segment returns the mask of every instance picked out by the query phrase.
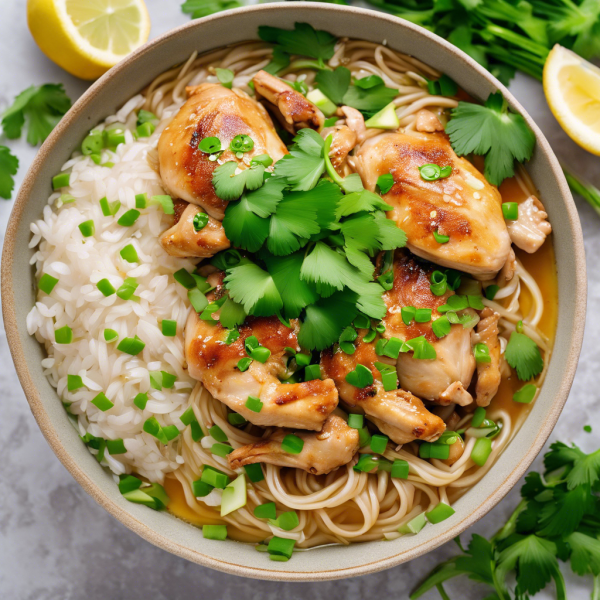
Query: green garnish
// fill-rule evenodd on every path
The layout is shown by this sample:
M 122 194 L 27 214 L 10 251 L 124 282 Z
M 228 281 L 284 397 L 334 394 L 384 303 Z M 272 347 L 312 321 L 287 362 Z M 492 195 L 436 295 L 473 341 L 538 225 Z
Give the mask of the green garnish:
M 371 437 L 370 447 L 371 451 L 377 454 L 382 454 L 385 452 L 389 438 L 384 435 L 376 434 Z
M 134 224 L 140 215 L 139 211 L 135 209 L 131 209 L 126 212 L 118 219 L 117 223 L 122 226 L 128 227 Z
M 479 466 L 483 466 L 486 462 L 488 458 L 492 451 L 492 442 L 490 438 L 486 437 L 481 437 L 476 440 L 475 444 L 471 453 L 471 459 Z
M 171 196 L 167 195 L 157 195 L 152 197 L 148 204 L 160 205 L 165 215 L 166 214 L 174 214 L 174 205 Z
M 139 262 L 139 258 L 137 252 L 135 248 L 132 244 L 129 244 L 120 250 L 120 255 L 126 262 L 131 263 L 135 263 Z
M 455 96 L 458 91 L 458 87 L 456 83 L 449 77 L 444 74 L 437 80 L 428 80 L 427 85 L 429 93 L 433 95 L 451 96 Z
M 107 398 L 103 392 L 98 393 L 91 402 L 100 410 L 104 412 L 111 409 L 115 404 Z
M 293 434 L 288 434 L 282 439 L 281 446 L 282 450 L 288 453 L 293 454 L 297 454 L 301 453 L 304 445 L 304 441 L 299 437 Z
M 348 427 L 356 429 L 361 429 L 364 425 L 364 416 L 361 414 L 348 414 Z
M 232 140 L 230 144 L 230 148 L 232 152 L 237 153 L 245 153 L 251 151 L 254 147 L 254 142 L 250 136 L 243 134 L 239 135 L 236 135 Z
M 487 345 L 483 343 L 478 343 L 474 346 L 473 350 L 476 362 L 479 363 L 491 363 L 491 357 L 489 353 L 489 349 Z
M 218 80 L 225 88 L 231 89 L 232 87 L 233 80 L 235 76 L 234 72 L 229 69 L 215 68 L 215 72 Z
M 217 196 L 224 200 L 236 200 L 241 196 L 245 189 L 250 190 L 254 190 L 262 186 L 263 182 L 264 166 L 260 164 L 252 164 L 249 168 L 242 170 L 237 174 L 234 173 L 238 168 L 238 163 L 234 161 L 229 161 L 217 167 L 214 172 L 212 180 Z
M 259 464 L 251 464 L 249 465 L 244 465 L 244 469 L 248 477 L 252 482 L 256 483 L 264 480 L 264 474 L 262 470 L 262 466 Z
M 503 216 L 505 220 L 518 220 L 518 203 L 514 202 L 502 202 L 502 208 Z
M 110 216 L 114 216 L 118 211 L 122 203 L 118 200 L 111 202 L 109 202 L 107 198 L 103 197 L 99 202 L 103 215 L 107 217 Z
M 85 221 L 78 225 L 80 231 L 84 237 L 90 237 L 94 235 L 95 231 L 95 226 L 93 220 Z
M 193 227 L 196 232 L 200 231 L 209 223 L 209 217 L 207 213 L 199 212 L 194 216 L 193 221 Z
M 524 333 L 519 333 L 516 331 L 512 333 L 504 353 L 506 359 L 510 366 L 516 370 L 518 378 L 523 381 L 528 381 L 542 372 L 544 365 L 540 350 L 536 343 Z
M 38 288 L 49 296 L 58 282 L 60 280 L 46 273 L 44 273 L 38 282 Z
M 276 506 L 275 502 L 270 502 L 259 505 L 255 507 L 253 513 L 256 518 L 267 519 L 276 519 Z
M 420 174 L 421 178 L 426 181 L 435 181 L 440 179 L 449 177 L 452 172 L 452 167 L 448 165 L 448 166 L 441 167 L 436 164 L 428 164 L 418 167 Z
M 6 146 L 0 145 L 0 197 L 7 199 L 11 198 L 14 187 L 14 181 L 13 177 L 17 172 L 19 164 L 19 160 L 10 151 Z
M 145 347 L 145 343 L 141 340 L 135 335 L 133 338 L 127 337 L 122 340 L 117 346 L 117 350 L 124 352 L 131 355 L 135 356 L 141 352 Z
M 74 391 L 85 386 L 82 380 L 81 376 L 68 374 L 67 377 L 67 387 L 68 391 Z
M 439 523 L 445 520 L 454 514 L 456 512 L 451 507 L 443 502 L 439 502 L 431 511 L 425 513 L 427 519 L 430 523 L 435 524 Z
M 108 279 L 104 278 L 97 283 L 97 287 L 104 296 L 107 297 L 117 292 Z
M 349 372 L 345 377 L 346 382 L 358 388 L 363 389 L 366 387 L 373 385 L 373 375 L 370 369 L 365 366 L 361 364 L 357 364 L 354 370 Z
M 450 238 L 449 236 L 442 234 L 439 233 L 437 229 L 436 228 L 433 232 L 433 236 L 437 243 L 442 244 L 449 242 Z
M 135 397 L 133 401 L 134 405 L 141 410 L 144 410 L 148 401 L 148 395 L 145 393 L 138 393 Z
M 395 459 L 392 465 L 391 473 L 391 477 L 396 478 L 404 479 L 408 479 L 409 471 L 409 464 L 407 461 L 400 459 Z
M 182 12 L 187 13 L 194 19 L 203 17 L 221 11 L 233 8 L 241 7 L 243 5 L 237 0 L 186 0 L 181 7 Z
M 172 337 L 176 336 L 177 330 L 177 321 L 164 319 L 161 322 L 161 330 L 164 336 L 168 337 Z
M 316 75 L 315 80 L 319 88 L 327 98 L 329 98 L 335 104 L 339 105 L 343 103 L 344 96 L 349 87 L 351 80 L 351 71 L 345 67 L 341 66 L 332 71 L 328 70 L 320 70 Z
M 118 339 L 118 332 L 112 329 L 105 329 L 103 333 L 103 336 L 106 342 L 109 343 Z
M 381 194 L 387 194 L 392 188 L 394 184 L 394 179 L 392 173 L 388 173 L 379 176 L 377 180 L 377 186 Z
M 202 529 L 204 539 L 219 540 L 221 541 L 227 538 L 227 525 L 203 525 Z
M 508 110 L 508 105 L 500 91 L 489 96 L 484 106 L 462 101 L 458 105 L 452 112 L 452 118 L 446 126 L 446 132 L 449 136 L 453 148 L 459 156 L 472 153 L 485 156 L 485 177 L 492 185 L 500 185 L 504 179 L 514 175 L 514 161 L 523 162 L 531 157 L 535 143 L 535 136 L 522 116 Z
M 137 282 L 134 278 L 126 278 L 121 286 L 117 289 L 116 293 L 118 297 L 124 300 L 129 300 L 133 295 L 139 284 Z
M 513 397 L 513 401 L 520 403 L 528 404 L 532 402 L 536 394 L 537 390 L 537 386 L 534 384 L 526 384 L 514 393 Z
M 58 344 L 71 344 L 73 337 L 72 329 L 66 325 L 62 327 L 55 330 L 55 342 Z

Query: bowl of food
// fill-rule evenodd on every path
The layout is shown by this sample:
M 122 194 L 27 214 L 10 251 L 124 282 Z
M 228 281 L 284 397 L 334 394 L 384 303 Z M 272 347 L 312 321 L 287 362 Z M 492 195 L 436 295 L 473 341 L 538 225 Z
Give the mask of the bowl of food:
M 366 574 L 412 559 L 454 537 L 486 513 L 510 490 L 543 446 L 564 405 L 576 368 L 585 317 L 585 265 L 579 220 L 559 164 L 539 129 L 505 88 L 469 57 L 433 34 L 392 16 L 349 7 L 288 3 L 248 7 L 192 22 L 149 43 L 104 76 L 77 102 L 43 145 L 17 197 L 5 240 L 2 267 L 3 314 L 14 363 L 34 415 L 54 452 L 88 493 L 122 523 L 152 543 L 202 565 L 245 576 L 268 579 L 319 580 Z

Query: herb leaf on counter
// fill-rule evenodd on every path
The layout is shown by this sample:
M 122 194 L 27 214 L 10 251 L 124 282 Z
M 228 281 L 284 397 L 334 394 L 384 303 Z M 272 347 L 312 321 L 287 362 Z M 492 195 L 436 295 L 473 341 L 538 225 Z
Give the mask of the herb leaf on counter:
M 202 17 L 226 10 L 243 6 L 243 4 L 236 0 L 186 0 L 181 7 L 182 12 L 190 15 L 193 19 Z
M 11 197 L 14 186 L 14 180 L 13 176 L 17 173 L 19 162 L 17 158 L 10 151 L 6 146 L 0 146 L 0 197 L 9 200 Z
M 44 141 L 71 106 L 71 100 L 66 94 L 62 84 L 46 84 L 39 86 L 31 86 L 19 94 L 11 106 L 3 113 L 1 122 L 4 133 L 10 139 L 15 139 L 21 136 L 23 127 L 27 122 L 27 140 L 29 144 L 36 145 Z

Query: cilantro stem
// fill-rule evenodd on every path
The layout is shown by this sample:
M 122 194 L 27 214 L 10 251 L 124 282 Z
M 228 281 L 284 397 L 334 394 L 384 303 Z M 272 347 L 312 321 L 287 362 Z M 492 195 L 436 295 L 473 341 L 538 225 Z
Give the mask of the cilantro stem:
M 593 589 L 591 597 L 591 600 L 600 600 L 600 575 L 598 575 L 593 578 Z
M 585 199 L 596 212 L 600 215 L 600 191 L 594 186 L 583 181 L 572 173 L 565 167 L 563 165 L 563 171 L 572 192 L 579 195 Z
M 326 172 L 330 177 L 338 186 L 342 187 L 344 181 L 342 177 L 338 174 L 333 166 L 329 157 L 329 152 L 333 138 L 333 134 L 329 134 L 324 143 L 323 156 L 324 156 Z
M 516 524 L 519 514 L 525 509 L 527 505 L 527 501 L 523 498 L 511 515 L 506 523 L 491 539 L 492 543 L 503 540 L 514 533 L 516 529 Z

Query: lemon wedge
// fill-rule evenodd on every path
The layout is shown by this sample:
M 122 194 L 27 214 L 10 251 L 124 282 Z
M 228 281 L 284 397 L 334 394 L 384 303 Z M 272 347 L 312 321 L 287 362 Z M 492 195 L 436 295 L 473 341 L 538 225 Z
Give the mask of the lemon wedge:
M 548 56 L 543 73 L 543 85 L 546 98 L 552 112 L 568 135 L 579 145 L 593 154 L 600 155 L 600 69 L 573 52 L 556 44 Z
M 71 74 L 83 79 L 96 79 L 134 50 L 146 42 L 150 31 L 150 19 L 143 0 L 28 0 L 27 11 L 29 28 L 35 41 L 43 52 L 53 61 Z

